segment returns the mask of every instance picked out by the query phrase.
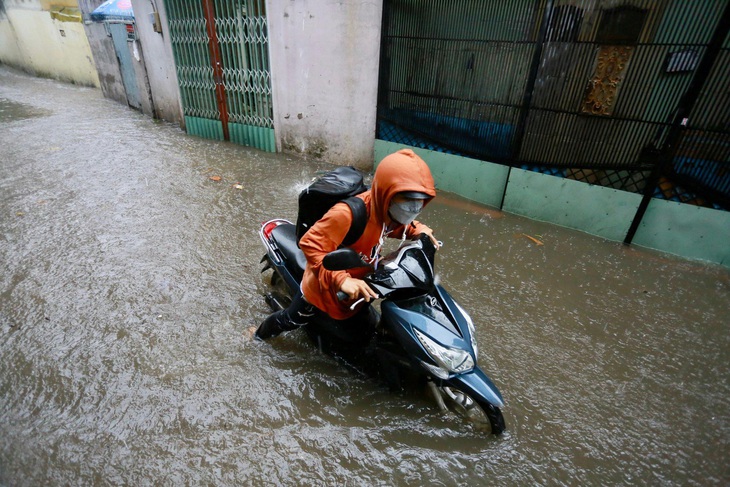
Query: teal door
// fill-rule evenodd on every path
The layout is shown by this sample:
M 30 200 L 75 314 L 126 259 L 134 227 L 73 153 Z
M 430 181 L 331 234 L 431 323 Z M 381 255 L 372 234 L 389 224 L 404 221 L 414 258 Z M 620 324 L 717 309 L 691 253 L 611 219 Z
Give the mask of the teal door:
M 209 138 L 225 140 L 271 152 L 276 152 L 273 124 L 272 92 L 268 52 L 268 39 L 265 0 L 165 0 L 187 133 Z
M 128 104 L 134 108 L 141 110 L 141 101 L 139 89 L 136 80 L 133 63 L 134 61 L 129 51 L 127 30 L 125 24 L 121 23 L 107 23 L 108 29 L 111 34 L 114 47 L 119 63 L 123 83 L 126 93 Z

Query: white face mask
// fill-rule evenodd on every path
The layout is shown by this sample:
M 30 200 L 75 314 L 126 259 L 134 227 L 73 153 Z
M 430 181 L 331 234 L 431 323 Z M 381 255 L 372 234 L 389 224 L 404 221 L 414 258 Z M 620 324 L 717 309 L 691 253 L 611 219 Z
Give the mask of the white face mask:
M 389 213 L 392 219 L 401 224 L 406 225 L 413 221 L 423 209 L 423 200 L 409 199 L 398 203 L 392 202 L 389 208 Z

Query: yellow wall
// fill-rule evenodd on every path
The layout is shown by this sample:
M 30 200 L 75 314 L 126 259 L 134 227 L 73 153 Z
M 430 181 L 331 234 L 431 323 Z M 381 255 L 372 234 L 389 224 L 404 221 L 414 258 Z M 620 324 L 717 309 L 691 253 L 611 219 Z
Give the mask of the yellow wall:
M 41 0 L 40 5 L 42 10 L 49 10 L 56 9 L 60 7 L 69 7 L 78 8 L 78 0 Z
M 100 85 L 88 40 L 82 23 L 77 21 L 65 21 L 52 18 L 75 19 L 73 15 L 56 15 L 65 0 L 60 0 L 43 10 L 40 2 L 24 2 L 22 8 L 7 1 L 5 16 L 0 16 L 0 62 L 43 76 L 83 85 L 99 87 Z

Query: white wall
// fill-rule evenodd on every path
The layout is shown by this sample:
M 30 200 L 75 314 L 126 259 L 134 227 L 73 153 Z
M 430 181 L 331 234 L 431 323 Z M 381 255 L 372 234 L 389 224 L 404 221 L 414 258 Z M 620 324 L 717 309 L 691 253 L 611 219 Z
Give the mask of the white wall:
M 139 40 L 144 49 L 143 55 L 156 118 L 182 124 L 183 118 L 175 66 L 169 35 L 169 28 L 166 14 L 162 0 L 132 0 L 133 7 Z M 156 10 L 160 16 L 160 21 L 163 29 L 162 33 L 155 32 L 150 17 Z
M 278 150 L 299 153 L 312 158 L 337 164 L 368 168 L 372 168 L 376 116 L 382 1 L 362 2 L 311 0 L 268 0 L 267 5 L 275 128 Z

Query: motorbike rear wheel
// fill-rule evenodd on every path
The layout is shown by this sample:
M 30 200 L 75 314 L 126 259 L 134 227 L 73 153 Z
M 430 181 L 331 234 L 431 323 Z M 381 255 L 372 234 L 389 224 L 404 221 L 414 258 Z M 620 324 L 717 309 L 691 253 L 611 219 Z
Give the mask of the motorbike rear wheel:
M 485 401 L 472 398 L 468 393 L 454 387 L 445 385 L 438 388 L 446 404 L 457 414 L 473 424 L 480 431 L 497 435 L 501 434 L 505 428 L 505 422 L 500 409 Z

